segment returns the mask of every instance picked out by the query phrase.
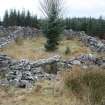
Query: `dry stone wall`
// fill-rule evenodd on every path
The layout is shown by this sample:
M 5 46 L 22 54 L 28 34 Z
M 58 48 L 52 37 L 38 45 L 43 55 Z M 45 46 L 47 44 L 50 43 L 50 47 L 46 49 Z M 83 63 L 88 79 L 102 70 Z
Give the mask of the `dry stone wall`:
M 74 38 L 79 38 L 85 45 L 89 47 L 92 51 L 101 52 L 105 53 L 105 40 L 101 40 L 97 38 L 87 35 L 84 31 L 78 32 L 71 30 L 64 30 L 64 32 L 65 36 L 69 39 Z
M 102 67 L 105 69 L 105 57 L 98 58 L 94 56 L 91 54 L 83 55 L 76 57 L 70 58 L 69 60 L 65 60 L 61 58 L 61 57 L 57 55 L 58 56 L 51 57 L 47 59 L 43 59 L 35 61 L 31 61 L 23 59 L 19 61 L 13 59 L 4 54 L 0 54 L 0 85 L 8 85 L 6 86 L 12 85 L 12 86 L 25 88 L 32 87 L 35 82 L 39 80 L 43 80 L 46 79 L 50 80 L 55 79 L 57 72 L 63 70 L 71 69 L 73 66 L 74 65 L 79 65 L 83 67 L 87 68 L 88 66 L 95 65 Z M 4 34 L 6 35 L 1 35 L 0 40 L 0 48 L 3 47 L 9 43 L 16 38 L 21 36 L 24 37 L 31 37 L 35 36 L 40 35 L 41 31 L 34 28 L 24 27 L 10 27 L 8 28 L 0 27 L 0 34 Z M 64 32 L 65 36 L 69 37 L 70 38 L 79 38 L 86 46 L 90 47 L 90 49 L 97 52 L 101 52 L 105 53 L 105 40 L 101 41 L 97 38 L 92 37 L 87 35 L 83 32 L 75 32 L 71 30 L 65 30 Z
M 5 28 L 6 27 L 1 26 L 0 29 L 0 48 L 4 47 L 6 45 L 12 41 L 13 41 L 18 37 L 25 37 L 23 38 L 30 37 L 34 37 L 39 36 L 43 33 L 41 31 L 35 28 L 25 27 L 19 27 L 17 26 Z
M 17 87 L 27 88 L 32 87 L 35 82 L 39 80 L 45 80 L 43 79 L 50 80 L 55 79 L 56 76 L 58 71 L 70 69 L 74 66 L 72 65 L 79 65 L 83 67 L 85 67 L 84 66 L 88 68 L 89 65 L 96 65 L 105 68 L 105 58 L 97 58 L 94 56 L 90 54 L 88 55 L 80 55 L 82 56 L 72 58 L 68 60 L 65 60 L 61 59 L 61 57 L 57 55 L 58 56 L 54 56 L 47 59 L 43 59 L 35 61 L 22 60 L 18 61 L 14 60 L 9 57 L 5 55 L 1 54 L 0 57 L 0 77 L 1 75 L 0 81 L 0 85 L 7 85 L 7 86 L 11 85 Z
M 18 37 L 33 37 L 42 35 L 42 31 L 35 28 L 25 27 L 21 27 L 17 26 L 5 28 L 2 26 L 0 28 L 0 37 L 1 35 L 0 40 L 0 48 L 4 47 L 6 45 L 17 38 Z M 67 38 L 71 39 L 72 38 L 78 38 L 87 46 L 93 51 L 100 52 L 104 52 L 105 54 L 105 40 L 102 40 L 102 41 L 97 38 L 93 37 L 92 37 L 88 35 L 84 32 L 83 31 L 79 32 L 78 32 L 71 30 L 64 30 L 64 34 Z

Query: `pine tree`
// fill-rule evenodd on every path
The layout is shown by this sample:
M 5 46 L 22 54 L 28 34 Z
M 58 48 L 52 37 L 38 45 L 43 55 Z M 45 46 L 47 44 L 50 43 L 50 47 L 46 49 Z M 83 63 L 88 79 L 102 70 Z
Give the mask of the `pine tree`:
M 99 36 L 100 38 L 104 38 L 103 37 L 105 33 L 105 21 L 103 21 L 103 17 L 101 16 L 100 16 L 98 21 L 97 32 L 97 36 Z
M 20 24 L 21 20 L 20 15 L 20 11 L 18 11 L 17 14 L 17 26 L 21 26 L 21 22 Z
M 3 20 L 3 25 L 6 27 L 10 26 L 9 25 L 9 14 L 7 10 L 6 9 L 5 14 Z
M 39 23 L 37 16 L 33 16 L 31 20 L 32 20 L 32 27 L 38 28 L 39 29 L 40 28 Z
M 17 25 L 17 13 L 15 9 L 10 11 L 9 20 L 9 24 L 10 26 L 14 26 Z
M 20 16 L 20 22 L 21 26 L 26 26 L 26 23 L 25 25 L 26 22 L 25 23 L 26 20 L 25 10 L 23 10 Z
M 65 25 L 66 29 L 71 29 L 71 19 L 70 18 L 66 18 L 65 21 Z
M 25 26 L 32 26 L 31 19 L 31 15 L 29 11 L 28 10 L 25 21 Z
M 63 29 L 62 28 L 60 16 L 61 8 L 62 10 L 61 6 L 62 0 L 44 0 L 43 4 L 41 4 L 43 10 L 47 17 L 47 21 L 44 31 L 45 36 L 47 39 L 47 43 L 46 41 L 45 47 L 47 51 L 53 51 L 57 49 L 59 47 L 57 47 L 59 44 L 60 39 L 60 35 Z

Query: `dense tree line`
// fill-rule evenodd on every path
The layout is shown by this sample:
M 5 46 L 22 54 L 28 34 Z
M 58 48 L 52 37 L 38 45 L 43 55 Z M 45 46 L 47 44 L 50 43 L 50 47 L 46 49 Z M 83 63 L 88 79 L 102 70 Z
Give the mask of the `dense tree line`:
M 67 18 L 63 21 L 65 21 L 65 28 L 68 29 L 72 29 L 76 31 L 84 31 L 88 34 L 92 36 L 99 36 L 101 38 L 105 38 L 105 20 L 101 17 L 98 19 L 93 18 L 89 17 L 91 18 Z
M 3 19 L 2 25 L 7 27 L 10 26 L 27 26 L 39 28 L 39 27 L 38 24 L 39 26 L 37 16 L 32 16 L 30 12 L 28 10 L 27 12 L 25 11 L 19 12 L 21 11 L 11 10 L 10 12 L 6 11 L 4 16 Z
M 76 31 L 84 31 L 88 34 L 94 36 L 98 36 L 102 38 L 105 38 L 105 19 L 104 19 L 101 17 L 100 17 L 97 19 L 91 17 L 89 18 L 69 18 L 63 19 L 62 24 L 64 24 L 66 30 L 67 29 L 72 29 Z M 45 19 L 38 19 L 37 16 L 30 15 L 32 14 L 28 11 L 22 11 L 22 12 L 14 10 L 9 11 L 11 12 L 6 11 L 4 17 L 3 16 L 3 20 L 2 22 L 0 18 L 0 25 L 7 26 L 5 27 L 11 26 L 15 26 L 13 25 L 20 26 L 27 26 L 39 28 L 43 28 L 47 22 L 47 20 Z

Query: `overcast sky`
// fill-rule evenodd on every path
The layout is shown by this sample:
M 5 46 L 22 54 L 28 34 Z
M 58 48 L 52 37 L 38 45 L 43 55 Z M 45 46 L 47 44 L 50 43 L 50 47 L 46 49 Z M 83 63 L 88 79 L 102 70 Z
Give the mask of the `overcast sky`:
M 64 16 L 69 17 L 69 16 L 72 17 L 84 17 L 82 16 L 90 17 L 88 16 L 96 17 L 96 18 L 100 16 L 100 15 L 105 16 L 105 0 L 63 0 L 65 1 L 64 10 L 65 8 Z M 38 15 L 38 17 L 41 17 L 42 16 L 39 8 L 39 0 L 0 0 L 0 16 L 2 17 L 4 14 L 5 10 L 14 9 L 23 10 L 21 9 L 30 10 L 31 13 Z

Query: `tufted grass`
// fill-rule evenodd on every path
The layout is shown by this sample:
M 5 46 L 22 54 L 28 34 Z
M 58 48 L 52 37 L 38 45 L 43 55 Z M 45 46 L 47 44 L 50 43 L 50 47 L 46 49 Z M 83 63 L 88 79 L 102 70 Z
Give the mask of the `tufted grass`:
M 91 69 L 89 68 L 85 70 L 81 68 L 76 66 L 77 67 L 74 67 L 72 71 L 65 73 L 64 78 L 64 82 L 66 87 L 68 91 L 68 92 L 72 92 L 77 98 L 83 101 L 89 105 L 104 105 L 105 103 L 105 69 L 100 69 L 99 67 L 91 68 Z
M 62 56 L 64 58 L 69 58 L 73 56 L 77 56 L 81 54 L 84 54 L 92 52 L 90 50 L 90 49 L 85 46 L 84 45 L 84 44 L 76 39 L 72 40 L 74 39 L 70 40 L 66 40 L 65 37 L 61 42 L 59 46 L 59 49 L 57 51 L 53 52 L 46 52 L 44 48 L 44 45 L 46 41 L 46 39 L 42 37 L 37 37 L 39 38 L 27 39 L 21 40 L 17 39 L 16 41 L 11 43 L 4 48 L 0 49 L 0 51 L 12 57 L 12 58 L 19 59 L 25 59 L 34 60 L 38 59 L 47 58 L 54 55 L 58 54 Z M 69 47 L 71 52 L 69 53 L 71 54 L 65 54 L 65 52 L 67 48 L 68 47 Z M 22 44 L 21 42 L 22 41 Z

